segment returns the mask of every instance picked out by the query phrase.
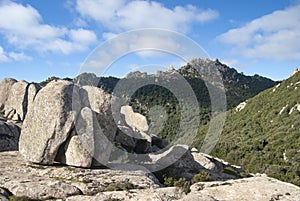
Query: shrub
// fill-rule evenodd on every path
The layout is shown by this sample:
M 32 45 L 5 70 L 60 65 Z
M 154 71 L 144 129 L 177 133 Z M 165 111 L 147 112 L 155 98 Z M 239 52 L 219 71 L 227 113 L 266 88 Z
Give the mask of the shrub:
M 187 179 L 181 178 L 178 180 L 174 181 L 174 186 L 177 187 L 181 188 L 183 191 L 183 193 L 184 191 L 187 195 L 190 191 L 191 182 L 186 180 Z
M 208 181 L 210 181 L 211 178 L 209 173 L 205 172 L 206 171 L 201 171 L 201 172 L 195 175 L 194 176 L 192 180 L 193 183 L 203 182 Z
M 111 183 L 103 190 L 106 191 L 120 191 L 134 189 L 134 185 L 132 183 L 128 182 L 123 183 L 119 182 L 115 182 L 117 183 Z

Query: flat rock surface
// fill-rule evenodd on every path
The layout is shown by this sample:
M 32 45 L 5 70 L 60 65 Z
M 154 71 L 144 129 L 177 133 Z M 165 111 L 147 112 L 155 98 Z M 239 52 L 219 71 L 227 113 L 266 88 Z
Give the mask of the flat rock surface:
M 191 186 L 191 192 L 187 195 L 183 193 L 181 189 L 173 187 L 167 188 L 161 188 L 152 180 L 150 175 L 141 171 L 127 171 L 103 169 L 87 169 L 56 165 L 50 166 L 44 166 L 27 163 L 24 161 L 18 152 L 0 152 L 0 188 L 6 189 L 17 197 L 24 196 L 36 199 L 51 200 L 83 201 L 114 200 L 137 200 L 152 201 L 171 200 L 194 201 L 200 200 L 245 201 L 273 201 L 277 200 L 296 201 L 300 201 L 300 188 L 294 185 L 287 183 L 262 175 L 256 175 L 250 178 L 224 181 L 208 182 L 200 182 Z M 115 186 L 130 183 L 134 189 L 119 191 L 115 191 Z
M 199 196 L 211 196 L 214 200 L 231 201 L 272 201 L 279 200 L 292 201 L 296 201 L 300 200 L 300 188 L 294 185 L 287 183 L 262 175 L 259 175 L 249 178 L 234 180 L 230 180 L 222 182 L 202 182 L 194 184 L 191 188 L 191 192 L 182 200 L 189 201 L 197 200 L 196 198 Z
M 74 195 L 95 195 L 100 192 L 107 191 L 108 186 L 112 187 L 128 183 L 132 184 L 134 188 L 142 189 L 155 188 L 159 187 L 150 177 L 150 175 L 141 171 L 127 171 L 103 169 L 87 169 L 56 165 L 50 166 L 45 166 L 33 164 L 25 162 L 19 152 L 0 152 L 0 186 L 7 189 L 16 196 L 25 196 L 36 199 L 65 199 L 70 196 Z

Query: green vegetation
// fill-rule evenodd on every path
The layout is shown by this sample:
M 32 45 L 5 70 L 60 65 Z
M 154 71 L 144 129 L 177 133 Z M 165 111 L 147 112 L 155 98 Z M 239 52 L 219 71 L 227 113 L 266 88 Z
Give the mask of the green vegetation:
M 300 72 L 289 79 L 281 83 L 281 85 L 265 91 L 256 96 L 248 101 L 246 106 L 242 111 L 238 112 L 234 109 L 227 112 L 227 120 L 220 140 L 218 144 L 215 148 L 212 154 L 233 164 L 240 165 L 250 172 L 255 172 L 265 173 L 270 176 L 285 181 L 300 185 L 300 113 L 296 107 L 300 100 Z
M 114 198 L 110 198 L 105 200 L 103 201 L 122 201 L 120 199 Z
M 151 107 L 159 105 L 164 109 L 167 115 L 167 119 L 164 123 L 163 130 L 156 134 L 160 137 L 169 141 L 173 141 L 177 133 L 178 133 L 181 120 L 181 115 L 182 108 L 179 107 L 178 101 L 172 92 L 162 86 L 154 85 L 148 85 L 138 89 L 131 98 L 130 103 L 133 107 L 135 111 L 149 117 L 150 109 Z M 254 76 L 245 76 L 217 61 L 212 61 L 209 63 L 205 63 L 203 68 L 218 68 L 223 79 L 227 101 L 227 105 L 228 109 L 231 109 L 243 101 L 254 96 L 260 92 L 273 86 L 277 83 L 273 81 L 256 75 Z M 198 65 L 198 62 L 191 64 L 189 63 L 178 70 L 179 74 L 183 76 L 192 88 L 198 101 L 200 114 L 200 125 L 205 126 L 210 121 L 211 113 L 211 102 L 208 89 L 205 82 L 195 69 L 193 65 Z M 159 83 L 172 82 L 176 83 L 176 76 L 174 77 L 167 75 L 162 78 L 159 78 Z M 198 140 L 202 142 L 204 136 L 201 136 Z M 210 87 L 217 91 L 218 87 Z M 151 126 L 152 119 L 148 117 Z M 135 78 L 139 84 L 139 78 Z M 151 78 L 142 78 L 146 80 Z M 206 128 L 200 128 L 201 130 Z
M 73 79 L 69 78 L 64 78 L 62 79 L 58 77 L 52 76 L 53 77 L 49 77 L 44 81 L 40 82 L 39 85 L 43 87 L 44 86 L 45 86 L 50 82 L 54 80 L 60 80 L 73 81 Z
M 134 189 L 134 185 L 132 183 L 128 182 L 123 183 L 121 182 L 113 182 L 115 183 L 111 183 L 103 190 L 106 191 L 122 191 L 127 190 Z
M 9 199 L 11 201 L 41 201 L 37 199 L 32 199 L 25 196 L 20 197 L 14 196 L 10 196 Z
M 201 182 L 210 181 L 211 178 L 210 177 L 209 173 L 203 171 L 195 175 L 194 176 L 192 182 L 195 183 Z
M 186 194 L 190 192 L 190 186 L 195 183 L 202 182 L 210 181 L 212 179 L 211 178 L 210 174 L 204 171 L 199 172 L 196 174 L 194 174 L 193 178 L 190 180 L 188 180 L 177 175 L 180 175 L 180 172 L 175 173 L 168 170 L 170 169 L 167 168 L 165 169 L 164 169 L 154 173 L 154 174 L 158 179 L 160 182 L 161 183 L 167 187 L 177 187 L 183 190 Z

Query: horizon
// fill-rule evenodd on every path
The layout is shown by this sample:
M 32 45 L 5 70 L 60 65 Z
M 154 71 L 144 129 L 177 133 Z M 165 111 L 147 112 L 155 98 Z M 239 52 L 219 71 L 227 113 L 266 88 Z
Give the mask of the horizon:
M 81 72 L 82 66 L 89 56 L 101 45 L 120 34 L 136 30 L 152 28 L 166 30 L 183 35 L 195 42 L 203 49 L 210 59 L 217 58 L 222 63 L 245 75 L 252 76 L 256 74 L 276 81 L 280 81 L 288 78 L 295 68 L 299 68 L 300 54 L 300 43 L 298 39 L 300 35 L 300 1 L 296 0 L 281 1 L 277 0 L 242 2 L 235 0 L 220 2 L 216 0 L 210 0 L 198 1 L 194 0 L 178 1 L 160 0 L 136 1 L 122 0 L 111 2 L 100 0 L 31 1 L 27 0 L 2 0 L 0 4 L 0 17 L 5 20 L 0 21 L 0 80 L 10 77 L 20 80 L 40 82 L 52 76 L 63 78 L 68 77 L 74 78 Z M 97 76 L 108 76 L 121 77 L 128 73 L 150 65 L 155 66 L 158 70 L 167 69 L 171 64 L 176 70 L 186 63 L 181 57 L 151 50 L 141 52 L 133 52 L 118 59 L 111 65 L 106 67 L 106 74 L 97 74 Z M 168 48 L 178 48 L 178 43 L 174 41 L 166 41 L 160 37 L 150 39 L 152 44 L 159 44 Z M 116 47 L 115 52 L 119 51 L 121 47 Z
M 60 79 L 71 78 L 69 79 L 74 79 L 78 76 L 85 73 L 89 74 L 93 74 L 100 78 L 103 77 L 105 78 L 110 77 L 121 79 L 125 78 L 129 73 L 133 73 L 138 72 L 145 73 L 149 75 L 153 75 L 159 73 L 159 71 L 163 71 L 164 72 L 168 71 L 170 67 L 173 67 L 176 71 L 183 67 L 184 67 L 184 65 L 179 67 L 180 68 L 174 68 L 171 64 L 170 66 L 163 69 L 161 68 L 154 70 L 152 68 L 150 72 L 149 69 L 145 69 L 141 68 L 132 71 L 127 74 L 121 76 L 104 73 L 103 75 L 99 76 L 97 76 L 97 74 L 93 72 L 86 72 L 78 73 L 75 77 L 71 77 L 65 76 L 66 77 L 51 76 L 51 75 L 46 78 L 43 80 L 40 81 L 30 80 L 19 79 L 21 80 L 16 79 L 19 81 L 23 80 L 32 83 L 37 83 L 45 81 L 49 78 L 55 77 Z M 253 76 L 258 75 L 265 78 L 270 79 L 274 81 L 279 82 L 283 81 L 289 78 L 290 78 L 291 75 L 288 77 L 284 79 L 280 80 L 274 80 L 270 78 L 259 74 L 255 74 L 249 75 L 239 71 L 237 69 L 233 68 L 240 74 L 244 75 L 245 76 Z M 217 58 L 212 59 L 206 58 L 202 60 L 208 59 L 212 61 L 216 60 Z M 14 77 L 4 77 L 1 81 L 6 78 L 10 78 L 15 79 Z M 232 68 L 226 64 L 219 61 L 221 63 L 224 65 L 225 65 L 230 68 Z M 291 74 L 296 70 L 300 68 L 296 68 L 289 74 Z M 197 59 L 196 57 L 195 59 Z

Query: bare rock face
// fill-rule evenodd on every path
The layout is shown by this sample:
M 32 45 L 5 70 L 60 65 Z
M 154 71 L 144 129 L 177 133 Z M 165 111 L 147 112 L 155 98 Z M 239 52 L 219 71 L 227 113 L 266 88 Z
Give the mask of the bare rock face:
M 24 118 L 27 112 L 27 103 L 28 105 L 27 98 L 27 89 L 29 85 L 26 81 L 18 81 L 12 86 L 7 100 L 5 104 L 5 109 L 4 107 L 5 113 L 5 117 L 8 119 L 17 120 L 15 121 L 20 121 L 24 120 Z
M 12 196 L 12 193 L 7 190 L 8 189 L 0 188 L 0 200 L 3 201 L 9 201 L 10 200 L 9 197 Z
M 125 121 L 130 127 L 135 128 L 141 131 L 145 132 L 149 129 L 146 117 L 138 113 L 134 112 L 131 106 L 122 106 L 121 109 L 121 114 L 125 115 L 124 116 Z
M 112 115 L 111 108 L 112 95 L 99 88 L 91 86 L 83 86 L 81 92 L 81 98 L 83 98 L 83 105 L 91 109 L 92 113 L 93 128 L 94 138 L 94 154 L 93 159 L 92 166 L 101 166 L 107 164 L 110 156 L 113 141 L 114 141 L 117 130 L 117 127 L 115 123 Z
M 0 152 L 5 151 L 14 151 L 18 150 L 18 143 L 21 129 L 19 125 L 16 125 L 10 122 L 7 122 L 0 120 Z
M 128 150 L 126 151 L 133 152 L 139 154 L 151 153 L 152 151 L 152 137 L 142 131 L 139 130 L 134 127 L 131 127 L 118 125 L 118 131 L 115 138 L 115 141 L 120 144 Z
M 27 111 L 30 110 L 31 107 L 33 107 L 34 101 L 35 98 L 37 94 L 41 88 L 41 86 L 35 83 L 33 83 L 29 85 L 27 91 Z
M 0 110 L 4 109 L 4 106 L 9 96 L 11 89 L 11 88 L 17 81 L 17 80 L 10 78 L 6 78 L 2 80 L 0 84 L 0 105 L 2 105 L 2 109 Z
M 21 153 L 25 158 L 27 160 L 31 162 L 45 164 L 53 164 L 55 157 L 60 146 L 66 141 L 74 127 L 74 122 L 81 108 L 81 103 L 79 97 L 79 87 L 78 87 L 71 83 L 66 81 L 52 81 L 39 91 L 35 98 L 33 106 L 30 108 L 24 121 L 21 133 L 19 145 L 19 149 Z
M 74 166 L 90 168 L 91 167 L 94 154 L 94 135 L 93 120 L 92 111 L 86 107 L 82 109 L 80 114 L 76 122 L 76 126 L 77 125 L 64 145 L 62 145 L 61 149 L 58 153 L 55 160 L 68 165 Z
M 83 86 L 84 91 L 83 91 L 81 96 L 87 98 L 84 102 L 85 106 L 89 107 L 95 114 L 98 122 L 96 122 L 98 127 L 100 127 L 102 131 L 108 139 L 108 140 L 113 141 L 117 130 L 117 126 L 114 122 L 111 110 L 111 102 L 112 98 L 111 94 L 110 94 L 99 88 L 91 86 Z
M 160 152 L 156 153 L 152 153 L 148 154 L 148 158 L 144 158 L 143 164 L 145 167 L 151 171 L 155 172 L 159 170 L 163 170 L 168 174 L 165 176 L 176 178 L 184 178 L 188 180 L 192 178 L 195 173 L 195 171 L 199 172 L 206 169 L 200 165 L 193 160 L 193 156 L 191 154 L 188 149 L 188 146 L 184 145 L 174 145 Z

